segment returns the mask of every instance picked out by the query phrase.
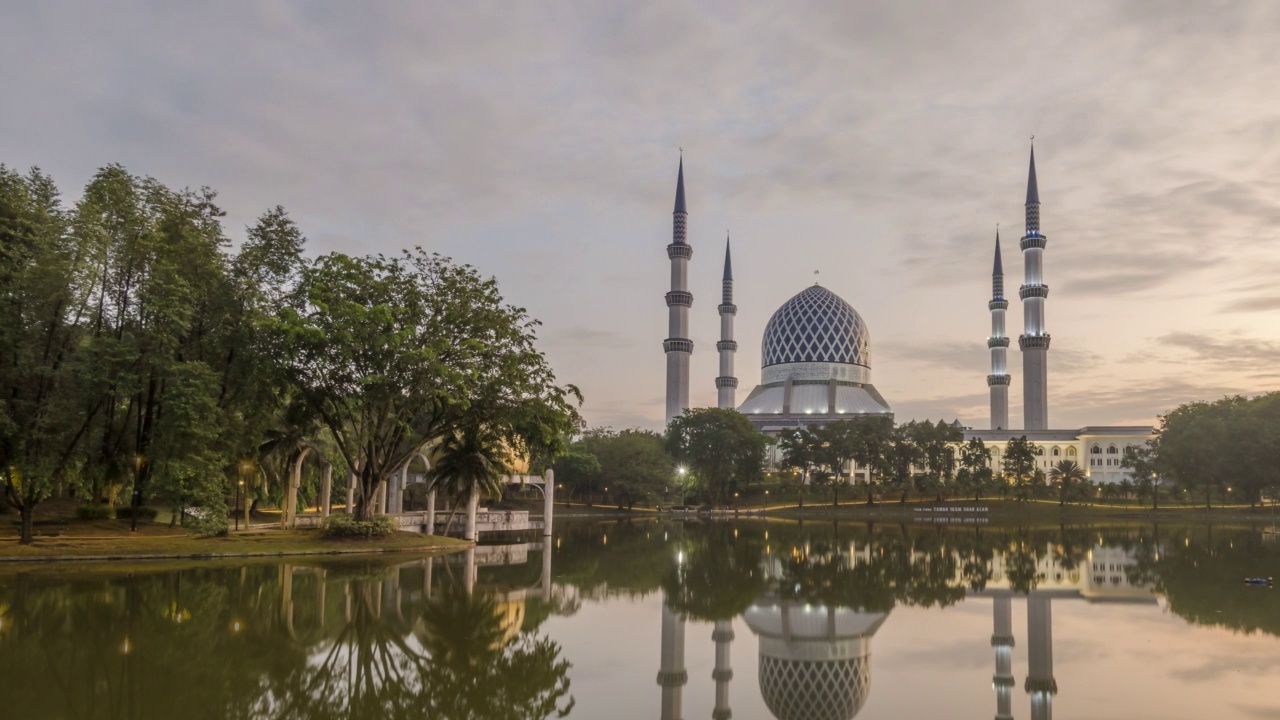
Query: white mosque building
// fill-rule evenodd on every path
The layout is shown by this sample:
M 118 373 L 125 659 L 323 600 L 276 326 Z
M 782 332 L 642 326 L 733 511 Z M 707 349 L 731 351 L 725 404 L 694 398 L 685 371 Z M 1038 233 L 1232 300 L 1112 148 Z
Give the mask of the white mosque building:
M 891 406 L 871 383 L 870 332 L 860 313 L 835 293 L 815 283 L 785 302 L 771 317 L 763 334 L 761 380 L 739 406 L 736 402 L 738 380 L 734 374 L 733 320 L 736 315 L 730 249 L 726 240 L 720 319 L 719 376 L 715 378 L 719 408 L 737 408 L 760 430 L 772 434 L 799 427 L 810 427 L 852 417 L 893 416 Z M 1152 426 L 1095 426 L 1052 430 L 1049 423 L 1048 354 L 1051 339 L 1044 316 L 1050 287 L 1044 282 L 1044 253 L 1048 242 L 1040 227 L 1040 204 L 1034 154 L 1032 147 L 1025 205 L 1026 230 L 1019 244 L 1024 260 L 1024 281 L 1018 293 L 1023 306 L 1024 333 L 1019 336 L 1023 379 L 1023 421 L 1021 429 L 1011 427 L 1008 411 L 1011 377 L 1006 359 L 1010 340 L 1006 333 L 1004 279 L 998 232 L 996 237 L 992 296 L 988 304 L 993 329 L 987 343 L 991 354 L 989 430 L 965 430 L 964 439 L 981 438 L 992 451 L 992 467 L 1000 467 L 1007 441 L 1024 436 L 1037 447 L 1040 467 L 1046 471 L 1059 460 L 1074 460 L 1084 468 L 1093 482 L 1119 482 L 1126 476 L 1121 464 L 1125 447 L 1142 445 L 1154 435 Z M 689 408 L 691 341 L 688 337 L 688 318 L 693 298 L 688 287 L 688 264 L 693 254 L 687 235 L 688 215 L 681 159 L 673 218 L 673 241 L 666 249 L 671 263 L 671 290 L 665 295 L 669 313 L 669 334 L 663 345 L 667 358 L 666 422 Z

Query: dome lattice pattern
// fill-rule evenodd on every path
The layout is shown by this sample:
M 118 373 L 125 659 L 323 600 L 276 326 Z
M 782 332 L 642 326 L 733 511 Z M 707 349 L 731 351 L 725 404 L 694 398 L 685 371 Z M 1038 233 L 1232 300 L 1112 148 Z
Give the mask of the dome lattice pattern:
M 834 293 L 820 286 L 814 285 L 801 292 L 782 305 L 771 317 L 766 327 L 762 344 L 763 367 L 786 363 L 813 362 L 829 362 L 861 365 L 870 369 L 869 334 L 862 319 L 855 309 Z
M 767 707 L 778 720 L 850 720 L 861 710 L 869 691 L 870 683 L 868 658 L 827 661 L 784 660 L 761 655 L 759 667 L 759 684 Z

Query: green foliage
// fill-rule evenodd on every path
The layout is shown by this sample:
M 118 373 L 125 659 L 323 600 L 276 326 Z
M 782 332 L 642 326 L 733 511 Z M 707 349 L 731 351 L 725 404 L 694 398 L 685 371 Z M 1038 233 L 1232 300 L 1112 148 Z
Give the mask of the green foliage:
M 1161 424 L 1156 440 L 1140 451 L 1126 455 L 1124 462 L 1134 469 L 1135 480 L 1150 487 L 1152 496 L 1158 490 L 1157 477 L 1169 477 L 1181 490 L 1202 495 L 1206 507 L 1211 506 L 1213 495 L 1229 488 L 1231 493 L 1257 506 L 1269 489 L 1280 487 L 1280 393 L 1271 393 L 1250 399 L 1239 396 L 1226 397 L 1214 402 L 1197 402 L 1181 405 L 1160 418 Z
M 657 501 L 673 485 L 674 462 L 666 450 L 664 437 L 656 433 L 635 429 L 616 432 L 608 428 L 597 428 L 585 433 L 571 445 L 568 453 L 556 461 L 556 483 L 565 482 L 572 494 L 585 495 L 607 491 L 607 495 L 620 505 L 630 506 Z
M 975 501 L 979 500 L 982 494 L 991 490 L 995 482 L 995 476 L 990 463 L 990 452 L 981 438 L 975 437 L 968 441 L 961 447 L 960 467 L 956 474 L 956 480 L 959 490 L 966 495 L 972 495 Z
M 666 439 L 668 451 L 676 458 L 687 465 L 713 503 L 726 504 L 736 489 L 743 485 L 759 481 L 763 476 L 763 463 L 768 442 L 766 437 L 756 429 L 745 416 L 731 409 L 701 408 L 686 410 L 682 415 L 674 418 L 668 428 Z
M 332 515 L 326 519 L 323 528 L 324 537 L 335 538 L 360 538 L 364 539 L 384 537 L 398 531 L 396 527 L 388 516 L 378 515 L 363 520 L 347 514 Z
M 123 519 L 130 519 L 136 517 L 141 522 L 153 522 L 159 514 L 156 508 L 148 506 L 140 506 L 136 508 L 129 506 L 123 506 L 116 508 L 112 508 L 116 517 Z
M 520 308 L 504 304 L 493 279 L 484 279 L 473 269 L 419 249 L 397 258 L 325 255 L 303 270 L 292 305 L 281 313 L 276 328 L 284 374 L 316 417 L 320 419 L 346 465 L 357 472 L 363 500 L 357 511 L 364 518 L 377 485 L 423 446 L 474 428 L 484 428 L 515 450 L 531 455 L 554 455 L 563 450 L 563 439 L 579 423 L 572 401 L 578 397 L 576 388 L 557 386 L 544 357 L 534 346 L 536 323 Z
M 1086 500 L 1089 487 L 1087 473 L 1076 461 L 1063 459 L 1054 464 L 1047 475 L 1048 480 L 1058 486 L 1060 504 L 1064 505 L 1069 502 Z
M 1025 501 L 1031 497 L 1033 488 L 1036 483 L 1036 447 L 1023 436 L 1016 438 L 1011 438 L 1006 445 L 1004 457 L 1004 472 L 1008 479 L 1013 484 L 1017 499 Z
M 99 504 L 77 505 L 76 512 L 77 519 L 89 521 L 113 519 L 116 515 L 115 508 L 109 505 Z

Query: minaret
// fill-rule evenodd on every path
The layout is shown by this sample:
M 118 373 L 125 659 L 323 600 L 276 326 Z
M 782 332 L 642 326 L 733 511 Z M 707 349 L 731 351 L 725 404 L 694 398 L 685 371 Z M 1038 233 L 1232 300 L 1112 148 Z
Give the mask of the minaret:
M 689 406 L 690 378 L 690 358 L 693 347 L 692 342 L 688 337 L 688 317 L 693 297 L 688 291 L 688 264 L 693 251 L 686 241 L 687 214 L 683 174 L 682 157 L 679 168 L 673 219 L 673 242 L 666 248 L 671 264 L 671 290 L 666 295 L 666 303 L 669 309 L 669 333 L 664 345 L 667 361 L 666 394 L 666 423 L 683 413 Z
M 737 309 L 733 302 L 733 282 L 729 238 L 726 236 L 726 247 L 722 287 L 722 302 L 718 307 L 721 323 L 721 338 L 716 347 L 719 353 L 720 372 L 716 380 L 718 395 L 718 407 L 732 409 L 736 407 L 736 390 L 739 381 L 734 375 L 734 356 L 738 345 L 733 339 L 733 324 Z
M 1023 356 L 1024 387 L 1023 392 L 1024 430 L 1042 430 L 1048 428 L 1047 354 L 1051 339 L 1045 325 L 1045 302 L 1050 288 L 1043 283 L 1043 254 L 1047 239 L 1040 231 L 1040 207 L 1034 158 L 1034 147 L 1031 152 L 1025 209 L 1026 231 L 1020 243 L 1025 262 L 1025 282 L 1018 292 L 1024 307 L 1024 332 L 1020 337 L 1020 346 Z
M 990 429 L 995 430 L 1008 429 L 1008 394 L 1010 379 L 1007 368 L 1007 351 L 1010 341 L 1006 334 L 1005 319 L 1008 301 L 1003 298 L 1004 284 L 999 235 L 997 227 L 993 272 L 992 277 L 992 297 L 988 304 L 991 315 L 992 331 L 987 343 L 991 353 L 991 373 L 987 377 L 990 394 Z
M 1027 598 L 1028 638 L 1028 656 L 1029 670 L 1024 686 L 1031 699 L 1031 720 L 1052 720 L 1052 698 L 1057 692 L 1058 688 L 1053 673 L 1051 599 L 1048 595 L 1032 592 Z
M 995 659 L 996 671 L 992 681 L 997 697 L 997 712 L 994 720 L 1013 720 L 1012 711 L 1012 693 L 1016 683 L 1012 673 L 1012 651 L 1015 643 L 1012 631 L 1011 596 L 998 596 L 993 599 L 993 634 L 990 642 L 995 651 Z
M 661 720 L 682 720 L 682 689 L 687 682 L 688 676 L 684 664 L 684 642 L 685 620 L 667 603 L 665 596 L 662 607 L 661 642 L 661 660 L 660 669 L 657 675 L 657 683 L 662 689 Z
M 713 720 L 729 720 L 732 715 L 729 700 L 729 684 L 733 677 L 733 673 L 730 661 L 730 645 L 734 639 L 732 620 L 715 621 L 712 638 L 715 644 L 715 667 L 712 677 L 716 684 L 715 699 L 715 705 L 712 716 Z

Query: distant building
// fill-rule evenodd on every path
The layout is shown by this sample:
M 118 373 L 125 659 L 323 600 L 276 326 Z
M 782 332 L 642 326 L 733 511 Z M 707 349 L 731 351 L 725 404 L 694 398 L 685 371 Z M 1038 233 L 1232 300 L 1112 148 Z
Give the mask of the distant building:
M 771 317 L 763 334 L 761 379 L 737 408 L 761 431 L 774 435 L 797 428 L 819 426 L 846 418 L 874 416 L 894 417 L 891 407 L 871 382 L 870 333 L 861 315 L 836 293 L 816 283 L 787 300 Z M 992 466 L 1000 469 L 1008 440 L 1026 435 L 1041 454 L 1037 467 L 1047 472 L 1057 460 L 1075 460 L 1094 482 L 1114 483 L 1126 477 L 1120 464 L 1126 447 L 1142 445 L 1154 435 L 1151 426 L 1091 426 L 1078 429 L 1049 429 L 1048 360 L 1050 341 L 1045 315 L 1049 287 L 1044 281 L 1044 254 L 1048 238 L 1041 233 L 1039 192 L 1033 147 L 1030 157 L 1025 208 L 1026 230 L 1019 243 L 1024 260 L 1024 281 L 1017 292 L 1023 306 L 1024 331 L 1018 338 L 1023 360 L 1023 429 L 1011 429 L 1008 410 L 1011 378 L 1006 354 L 1011 341 L 1006 332 L 1004 277 L 998 230 L 996 235 L 991 298 L 987 303 L 993 329 L 986 342 L 991 354 L 991 370 L 986 379 L 990 395 L 990 430 L 967 430 L 964 439 L 979 437 L 993 449 Z M 694 346 L 688 336 L 688 313 L 692 303 L 687 280 L 692 251 L 687 238 L 687 210 L 682 160 L 677 181 L 672 243 L 666 248 L 671 264 L 671 291 L 665 295 L 670 317 L 668 337 L 664 342 L 667 358 L 667 421 L 689 408 L 689 361 Z M 738 380 L 733 371 L 737 345 L 733 335 L 736 307 L 729 245 L 726 239 L 720 318 L 719 373 L 715 380 L 719 408 L 734 408 Z

